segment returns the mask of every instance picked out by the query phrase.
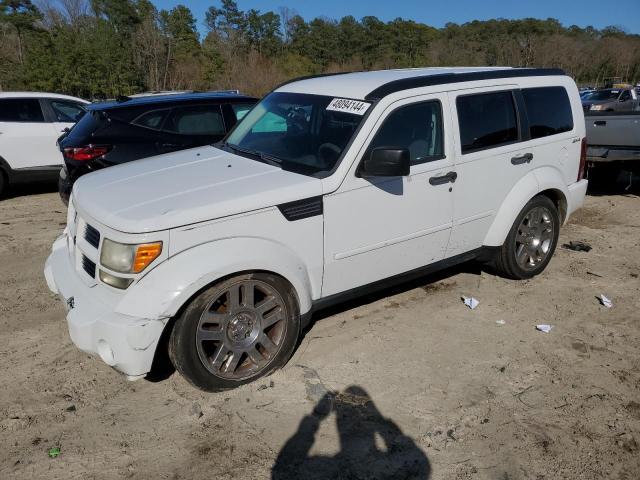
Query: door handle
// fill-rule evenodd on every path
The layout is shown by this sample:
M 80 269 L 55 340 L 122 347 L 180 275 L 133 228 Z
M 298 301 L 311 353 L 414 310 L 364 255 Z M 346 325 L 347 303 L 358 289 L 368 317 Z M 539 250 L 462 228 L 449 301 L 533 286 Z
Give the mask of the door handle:
M 179 144 L 167 143 L 162 143 L 161 142 L 160 147 L 165 148 L 176 148 L 181 146 Z
M 603 120 L 599 120 L 594 122 L 594 126 L 606 126 L 606 124 L 607 122 Z
M 530 163 L 533 159 L 533 154 L 531 153 L 525 153 L 525 154 L 518 156 L 512 157 L 510 162 L 514 165 L 518 165 L 526 163 Z
M 430 177 L 428 182 L 432 185 L 440 185 L 448 183 L 453 183 L 456 181 L 457 177 L 457 173 L 452 171 L 444 175 L 440 176 Z

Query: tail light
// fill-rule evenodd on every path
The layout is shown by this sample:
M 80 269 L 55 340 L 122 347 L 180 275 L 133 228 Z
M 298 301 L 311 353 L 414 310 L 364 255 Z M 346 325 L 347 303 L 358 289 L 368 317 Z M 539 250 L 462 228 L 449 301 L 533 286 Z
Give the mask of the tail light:
M 587 146 L 587 141 L 586 137 L 582 139 L 581 145 L 581 149 L 579 167 L 577 181 L 579 181 L 585 178 L 586 168 Z
M 89 145 L 90 146 L 78 147 L 70 147 L 64 148 L 63 153 L 65 157 L 71 160 L 80 161 L 88 161 L 93 160 L 102 156 L 108 153 L 113 147 L 106 145 L 99 146 Z

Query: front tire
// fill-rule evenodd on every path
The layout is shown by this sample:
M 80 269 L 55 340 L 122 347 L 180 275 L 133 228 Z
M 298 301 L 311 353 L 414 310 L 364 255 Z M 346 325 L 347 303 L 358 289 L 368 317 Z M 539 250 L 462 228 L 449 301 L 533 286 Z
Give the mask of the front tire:
M 535 197 L 528 202 L 517 217 L 504 243 L 497 252 L 494 262 L 495 269 L 502 276 L 513 279 L 527 279 L 539 274 L 546 268 L 556 248 L 559 234 L 560 220 L 557 208 L 550 198 L 541 195 Z
M 297 300 L 291 286 L 281 277 L 264 273 L 256 273 L 236 276 L 220 282 L 207 289 L 194 298 L 176 322 L 169 341 L 169 355 L 176 369 L 194 386 L 207 391 L 217 391 L 231 388 L 251 382 L 283 366 L 289 359 L 295 348 L 300 330 L 300 318 Z

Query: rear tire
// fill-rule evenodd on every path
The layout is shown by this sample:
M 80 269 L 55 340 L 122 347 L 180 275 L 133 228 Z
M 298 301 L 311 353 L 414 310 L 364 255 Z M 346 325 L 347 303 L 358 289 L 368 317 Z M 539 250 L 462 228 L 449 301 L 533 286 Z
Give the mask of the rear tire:
M 556 248 L 559 234 L 560 220 L 557 208 L 550 198 L 542 195 L 535 197 L 528 202 L 517 217 L 503 244 L 495 255 L 493 266 L 499 275 L 512 279 L 527 279 L 539 274 L 546 268 Z
M 191 384 L 205 391 L 218 391 L 233 388 L 256 380 L 283 366 L 290 358 L 296 346 L 300 330 L 300 315 L 296 296 L 291 286 L 281 277 L 264 273 L 256 273 L 236 276 L 222 281 L 208 288 L 194 298 L 177 320 L 169 341 L 169 355 L 174 366 Z
M 6 190 L 8 186 L 8 182 L 7 177 L 3 170 L 0 169 L 0 198 L 3 198 L 6 192 Z

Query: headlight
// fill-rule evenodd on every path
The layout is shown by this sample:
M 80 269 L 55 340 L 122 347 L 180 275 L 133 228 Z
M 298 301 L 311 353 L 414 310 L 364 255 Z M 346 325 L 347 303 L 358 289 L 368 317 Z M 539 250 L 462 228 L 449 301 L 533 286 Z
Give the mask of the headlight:
M 103 242 L 100 259 L 100 263 L 111 270 L 121 273 L 140 273 L 159 256 L 162 250 L 162 242 L 158 242 L 134 245 L 130 244 L 122 244 L 105 238 Z

